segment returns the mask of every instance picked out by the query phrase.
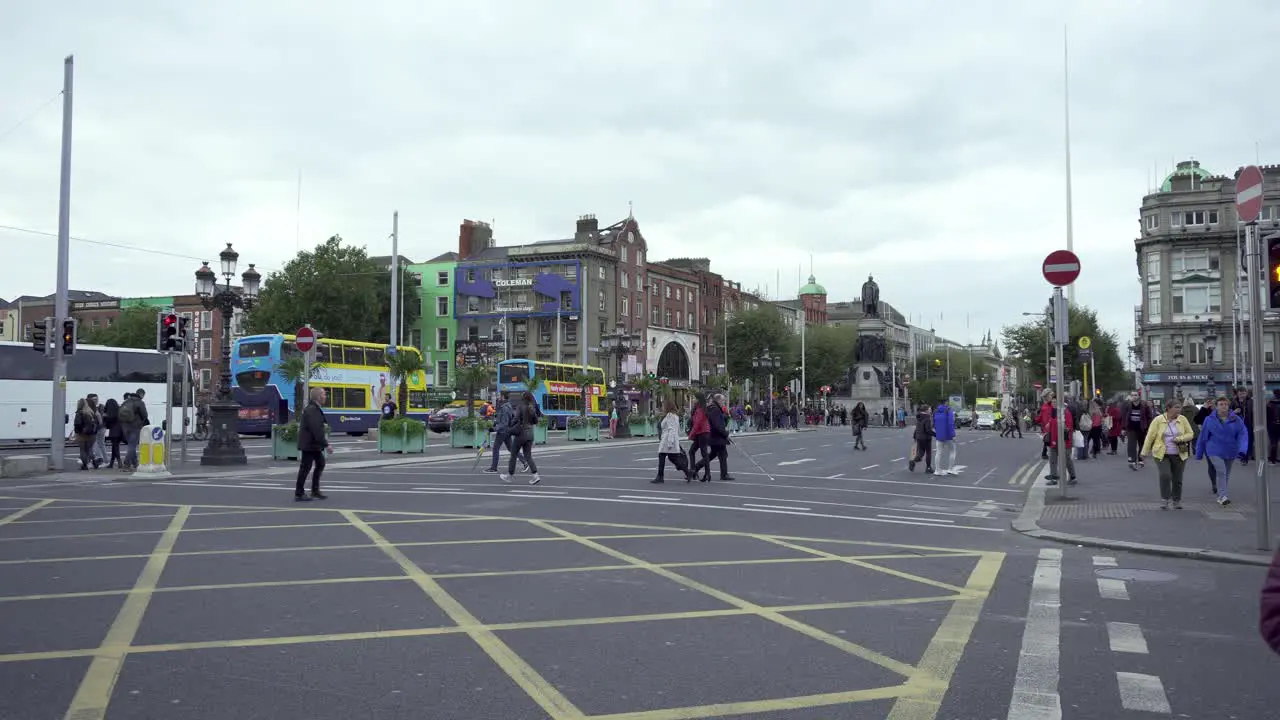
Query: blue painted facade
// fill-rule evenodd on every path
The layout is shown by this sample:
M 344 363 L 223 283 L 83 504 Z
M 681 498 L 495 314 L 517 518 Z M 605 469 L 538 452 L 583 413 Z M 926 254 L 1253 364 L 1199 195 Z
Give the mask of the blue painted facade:
M 583 266 L 579 260 L 559 260 L 555 261 L 478 263 L 459 265 L 454 272 L 455 301 L 453 305 L 454 319 L 498 318 L 515 315 L 537 317 L 582 312 L 581 285 Z M 531 307 L 516 310 L 467 312 L 469 298 L 494 299 L 500 295 L 513 292 L 531 292 L 534 296 Z M 511 286 L 502 284 L 512 282 L 510 277 L 517 268 L 526 274 L 533 273 L 528 285 Z M 567 267 L 575 267 L 575 279 L 570 279 L 558 272 L 551 272 L 552 268 L 561 269 Z M 567 304 L 564 299 L 566 292 L 569 298 Z M 496 274 L 500 279 L 491 279 Z

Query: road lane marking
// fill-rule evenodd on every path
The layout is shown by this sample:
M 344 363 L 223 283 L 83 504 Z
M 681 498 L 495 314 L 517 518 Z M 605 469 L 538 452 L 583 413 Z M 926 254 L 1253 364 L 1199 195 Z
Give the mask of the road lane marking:
M 743 506 L 748 507 L 797 511 L 806 512 L 810 511 L 810 508 L 804 507 L 799 507 L 775 505 L 759 504 L 744 503 Z
M 1163 714 L 1171 714 L 1171 708 L 1160 677 L 1136 673 L 1118 672 L 1116 674 L 1122 705 L 1127 710 L 1132 710 Z
M 1106 622 L 1111 652 L 1122 652 L 1140 654 L 1148 654 L 1148 646 L 1140 626 L 1136 624 L 1120 622 Z
M 365 534 L 385 554 L 400 566 L 401 570 L 458 626 L 534 701 L 553 718 L 567 720 L 587 717 L 582 712 L 502 640 L 450 594 L 430 575 L 423 570 L 361 517 L 352 511 L 341 511 L 342 516 L 352 525 Z
M 567 495 L 567 491 L 544 490 L 526 489 L 512 489 L 507 491 L 510 494 L 522 494 L 540 496 L 560 496 Z
M 1126 600 L 1130 599 L 1125 581 L 1117 579 L 1105 578 L 1098 578 L 1097 583 L 1100 595 L 1103 599 Z
M 1117 567 L 1117 562 L 1114 557 L 1106 556 L 1094 556 L 1092 559 L 1094 567 Z
M 1062 720 L 1061 700 L 1058 690 L 1060 675 L 1060 632 L 1062 551 L 1058 549 L 1042 549 L 1035 569 L 1014 685 L 1007 720 Z
M 56 501 L 53 499 L 45 499 L 32 504 L 0 519 L 0 526 L 12 523 L 33 512 L 49 505 Z
M 913 520 L 922 521 L 930 523 L 949 523 L 954 524 L 955 521 L 940 518 L 918 517 L 913 517 L 893 515 L 879 514 L 876 517 L 903 520 Z
M 109 629 L 100 647 L 94 652 L 92 661 L 65 715 L 66 720 L 98 720 L 104 718 L 125 659 L 141 625 L 143 617 L 179 535 L 193 507 L 185 504 L 179 508 L 157 543 Z
M 879 467 L 879 464 L 874 464 L 872 465 L 866 466 L 861 468 L 861 470 L 867 470 Z
M 845 473 L 838 473 L 828 477 L 827 479 L 838 479 L 843 478 L 844 474 Z
M 993 468 L 983 475 L 976 481 L 972 484 L 976 486 L 980 484 L 996 471 L 996 468 Z
M 815 461 L 815 458 L 804 458 L 796 460 L 779 462 L 777 465 L 780 467 L 785 466 L 791 466 Z
M 670 501 L 679 502 L 681 498 L 670 496 L 641 496 L 626 495 L 622 496 L 617 496 L 621 499 L 631 499 L 651 501 Z

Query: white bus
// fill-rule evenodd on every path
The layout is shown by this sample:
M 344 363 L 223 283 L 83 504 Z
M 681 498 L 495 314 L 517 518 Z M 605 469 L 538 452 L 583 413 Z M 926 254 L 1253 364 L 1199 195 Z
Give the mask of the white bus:
M 102 404 L 111 397 L 121 402 L 125 393 L 146 390 L 145 401 L 151 421 L 157 423 L 164 419 L 164 401 L 167 354 L 152 350 L 86 345 L 78 345 L 76 354 L 68 358 L 66 383 L 65 436 L 72 434 L 72 420 L 78 399 L 95 393 Z M 26 343 L 0 341 L 0 444 L 48 443 L 51 431 L 52 361 Z M 167 428 L 181 427 L 183 404 L 188 407 L 189 428 L 195 429 L 194 394 L 190 357 L 174 357 L 174 391 Z M 181 397 L 182 378 L 185 372 L 189 391 L 186 398 Z

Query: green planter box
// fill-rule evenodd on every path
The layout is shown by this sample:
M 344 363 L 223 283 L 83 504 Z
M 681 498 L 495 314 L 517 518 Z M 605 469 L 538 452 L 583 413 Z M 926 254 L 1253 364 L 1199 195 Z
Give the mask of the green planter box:
M 287 460 L 299 460 L 300 454 L 297 445 L 297 439 L 296 435 L 291 439 L 286 439 L 282 437 L 281 426 L 273 425 L 271 429 L 272 451 L 272 459 L 280 461 Z
M 566 431 L 568 440 L 573 441 L 579 441 L 596 442 L 600 441 L 600 427 L 597 425 L 589 425 L 580 427 L 569 426 Z
M 534 445 L 545 445 L 548 441 L 548 425 L 534 425 Z
M 474 429 L 462 429 L 455 427 L 451 427 L 449 432 L 450 440 L 450 447 L 455 448 L 478 448 L 483 446 L 485 438 L 487 434 L 487 428 L 481 427 Z
M 427 452 L 427 437 L 425 424 L 419 423 L 422 427 L 418 432 L 378 432 L 378 453 L 386 453 L 419 454 Z
M 642 422 L 640 423 L 629 423 L 628 425 L 630 432 L 633 437 L 654 437 L 658 435 L 657 426 L 651 422 Z

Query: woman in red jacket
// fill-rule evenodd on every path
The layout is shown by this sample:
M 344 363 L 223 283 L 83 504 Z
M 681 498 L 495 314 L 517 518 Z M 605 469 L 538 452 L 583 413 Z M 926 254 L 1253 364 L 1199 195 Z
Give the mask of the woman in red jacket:
M 695 397 L 691 415 L 691 428 L 688 436 L 691 442 L 688 452 L 689 466 L 692 470 L 696 468 L 695 453 L 700 451 L 703 465 L 706 469 L 704 475 L 699 478 L 700 482 L 708 482 L 710 471 L 708 453 L 710 445 L 711 431 L 710 423 L 706 413 L 706 397 L 699 392 Z
M 1260 612 L 1260 631 L 1264 640 L 1274 652 L 1280 654 L 1280 551 L 1273 558 L 1261 593 Z
M 1109 449 L 1107 454 L 1112 455 L 1116 455 L 1118 450 L 1118 442 L 1123 430 L 1123 416 L 1120 408 L 1118 404 L 1113 402 L 1108 405 L 1107 412 L 1107 416 L 1110 422 L 1110 427 L 1106 430 Z

